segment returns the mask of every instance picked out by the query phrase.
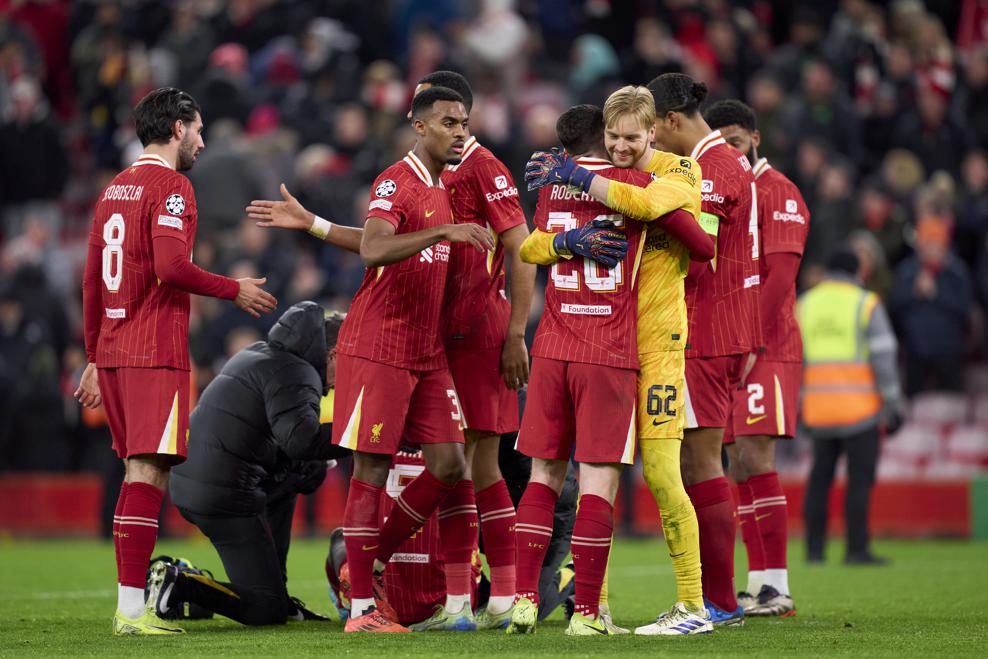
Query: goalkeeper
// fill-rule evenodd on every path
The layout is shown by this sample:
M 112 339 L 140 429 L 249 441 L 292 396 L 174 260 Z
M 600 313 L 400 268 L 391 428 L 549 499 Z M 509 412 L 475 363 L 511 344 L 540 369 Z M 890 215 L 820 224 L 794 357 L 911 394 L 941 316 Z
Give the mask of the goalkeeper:
M 637 197 L 626 190 L 636 186 L 618 185 L 581 167 L 565 154 L 542 152 L 534 154 L 525 172 L 530 190 L 549 184 L 572 185 L 626 216 L 647 222 L 681 208 L 685 211 L 647 225 L 646 242 L 641 264 L 638 306 L 638 348 L 640 365 L 637 428 L 645 479 L 661 510 L 663 527 L 677 584 L 677 604 L 654 624 L 637 628 L 636 634 L 659 635 L 695 634 L 711 631 L 702 598 L 698 526 L 695 511 L 685 491 L 680 472 L 680 449 L 684 425 L 683 402 L 687 323 L 684 282 L 690 260 L 709 261 L 714 255 L 714 243 L 696 221 L 701 208 L 700 168 L 695 160 L 653 149 L 655 110 L 653 97 L 645 87 L 627 86 L 613 93 L 604 104 L 605 146 L 612 163 L 618 167 L 639 169 L 652 173 L 657 179 L 644 189 L 637 188 Z M 567 255 L 559 250 L 558 235 L 535 231 L 527 242 L 549 263 Z M 598 244 L 576 246 L 580 254 L 608 266 L 610 255 Z M 638 196 L 648 199 L 648 204 L 637 203 Z
M 322 619 L 287 594 L 285 567 L 297 494 L 313 492 L 326 476 L 327 460 L 350 453 L 330 443 L 331 424 L 320 424 L 320 398 L 335 382 L 335 344 L 343 314 L 324 316 L 324 309 L 314 302 L 302 302 L 285 311 L 264 341 L 255 342 L 234 355 L 204 391 L 190 420 L 189 459 L 173 472 L 169 494 L 184 517 L 201 529 L 217 549 L 231 583 L 223 583 L 164 562 L 152 563 L 148 602 L 154 602 L 159 616 L 168 617 L 187 602 L 248 625 L 284 624 L 288 619 Z

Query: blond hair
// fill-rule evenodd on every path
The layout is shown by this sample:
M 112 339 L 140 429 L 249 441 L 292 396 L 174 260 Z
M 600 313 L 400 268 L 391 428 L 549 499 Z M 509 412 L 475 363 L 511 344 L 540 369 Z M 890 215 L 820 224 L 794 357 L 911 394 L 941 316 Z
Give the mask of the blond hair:
M 647 87 L 628 85 L 612 93 L 604 104 L 603 111 L 605 126 L 612 126 L 621 117 L 627 114 L 634 115 L 642 129 L 650 129 L 655 122 L 656 112 L 653 97 Z

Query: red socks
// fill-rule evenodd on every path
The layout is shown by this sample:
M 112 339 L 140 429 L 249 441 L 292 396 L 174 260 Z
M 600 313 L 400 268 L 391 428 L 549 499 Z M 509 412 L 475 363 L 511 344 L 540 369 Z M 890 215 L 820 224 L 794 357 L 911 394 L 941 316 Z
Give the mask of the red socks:
M 443 558 L 445 565 L 447 595 L 469 595 L 471 591 L 470 579 L 472 575 L 471 565 L 474 551 L 478 541 L 478 517 L 472 480 L 463 479 L 456 484 L 439 506 L 438 519 Z
M 115 548 L 115 552 L 118 581 L 121 571 L 120 529 L 120 523 L 124 508 L 128 483 L 124 480 L 121 484 L 117 502 L 115 508 L 112 527 L 112 535 Z
M 538 604 L 538 584 L 542 565 L 552 535 L 554 511 L 559 496 L 553 489 L 542 483 L 530 481 L 520 501 L 517 512 L 516 534 L 516 596 L 528 598 Z
M 763 569 L 787 569 L 786 553 L 787 547 L 787 502 L 777 474 L 775 471 L 750 477 L 747 482 L 751 490 L 754 516 L 763 549 L 764 561 Z
M 484 542 L 484 548 L 491 576 L 491 596 L 514 596 L 516 589 L 515 549 L 515 535 L 516 513 L 504 480 L 503 479 L 476 493 L 476 500 Z
M 597 617 L 601 589 L 607 565 L 613 530 L 613 506 L 603 498 L 595 495 L 582 495 L 580 499 L 573 531 L 571 544 L 575 571 L 575 609 L 577 613 L 593 618 Z
M 422 527 L 443 500 L 447 497 L 454 487 L 439 480 L 427 470 L 425 470 L 410 483 L 394 501 L 391 511 L 380 533 L 380 546 L 375 557 L 386 564 L 400 545 Z
M 689 486 L 686 489 L 696 511 L 699 529 L 703 592 L 710 602 L 727 613 L 735 611 L 737 606 L 734 584 L 734 550 L 736 531 L 735 511 L 729 481 L 722 476 Z
M 146 584 L 146 574 L 156 541 L 158 522 L 163 496 L 163 491 L 147 483 L 135 482 L 122 489 L 125 495 L 117 529 L 117 537 L 119 541 L 119 556 L 118 583 L 124 586 L 143 589 Z
M 373 564 L 379 548 L 379 508 L 382 489 L 352 477 L 345 508 L 343 528 L 351 586 L 351 599 L 367 599 L 373 597 Z
M 764 550 L 758 524 L 755 518 L 755 511 L 752 501 L 752 494 L 749 481 L 738 483 L 739 504 L 737 517 L 748 559 L 748 572 L 760 571 L 765 569 L 765 561 Z

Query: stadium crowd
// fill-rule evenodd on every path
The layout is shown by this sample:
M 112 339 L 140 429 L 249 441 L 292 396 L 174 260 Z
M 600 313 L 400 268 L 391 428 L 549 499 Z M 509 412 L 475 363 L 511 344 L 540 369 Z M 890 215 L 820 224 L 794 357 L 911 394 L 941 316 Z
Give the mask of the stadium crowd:
M 0 429 L 0 470 L 94 469 L 108 442 L 97 422 L 86 422 L 71 395 L 86 360 L 82 345 L 81 280 L 92 204 L 108 180 L 142 151 L 128 115 L 136 100 L 155 87 L 173 85 L 191 91 L 203 108 L 206 148 L 191 174 L 199 209 L 198 265 L 236 278 L 263 274 L 282 308 L 309 298 L 345 310 L 364 273 L 360 257 L 290 232 L 270 232 L 245 220 L 244 207 L 254 198 L 276 198 L 282 181 L 309 210 L 341 224 L 361 225 L 374 176 L 410 148 L 414 138 L 405 119 L 415 82 L 432 70 L 450 68 L 465 71 L 476 89 L 470 130 L 520 178 L 530 153 L 555 144 L 555 118 L 572 103 L 602 103 L 608 93 L 624 83 L 642 84 L 660 73 L 682 71 L 709 84 L 712 99 L 743 98 L 757 111 L 764 155 L 798 184 L 813 216 L 801 277 L 803 287 L 819 279 L 828 254 L 848 240 L 866 264 L 868 286 L 886 300 L 903 349 L 907 392 L 964 387 L 962 365 L 988 353 L 983 311 L 988 303 L 988 7 L 983 1 L 898 0 L 880 5 L 860 0 L 793 2 L 694 0 L 635 2 L 527 0 L 357 2 L 353 0 L 132 1 L 0 0 Z M 215 300 L 194 297 L 190 342 L 198 386 L 203 389 L 231 355 L 266 334 L 278 313 L 255 320 Z M 530 218 L 536 196 L 520 187 L 523 206 Z

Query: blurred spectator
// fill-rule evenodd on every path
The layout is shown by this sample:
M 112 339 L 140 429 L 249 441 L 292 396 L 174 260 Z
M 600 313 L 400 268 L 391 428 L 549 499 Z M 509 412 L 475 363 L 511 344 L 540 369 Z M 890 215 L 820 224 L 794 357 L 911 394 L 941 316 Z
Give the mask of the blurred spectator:
M 972 300 L 972 286 L 967 267 L 949 249 L 949 229 L 944 221 L 930 216 L 921 220 L 916 231 L 917 252 L 898 267 L 890 302 L 890 312 L 901 333 L 906 361 L 906 391 L 910 396 L 922 391 L 933 390 L 960 391 L 962 384 L 961 359 Z
M 171 24 L 159 42 L 159 46 L 168 52 L 175 58 L 177 66 L 176 79 L 180 81 L 194 80 L 206 66 L 211 52 L 216 44 L 215 37 L 208 23 L 200 19 L 195 0 L 182 0 L 176 4 Z
M 961 186 L 957 206 L 957 226 L 956 243 L 959 255 L 969 264 L 976 265 L 979 259 L 983 259 L 986 251 L 985 244 L 988 239 L 988 154 L 981 150 L 974 150 L 967 155 L 962 164 Z
M 810 225 L 806 252 L 804 258 L 808 263 L 823 263 L 847 234 L 849 229 L 848 219 L 851 215 L 852 203 L 851 198 L 852 182 L 850 165 L 844 162 L 838 162 L 826 166 L 821 170 L 812 203 L 808 203 L 813 220 Z
M 619 71 L 618 59 L 613 48 L 604 38 L 597 35 L 588 34 L 580 36 L 574 43 L 571 54 L 572 66 L 569 77 L 570 88 L 574 103 L 590 103 L 600 105 L 614 89 L 622 84 L 617 76 Z
M 622 75 L 624 80 L 633 84 L 644 85 L 661 74 L 682 71 L 682 54 L 680 45 L 671 36 L 667 27 L 654 17 L 647 16 L 639 19 L 636 23 L 633 43 L 622 55 Z
M 904 234 L 907 223 L 907 215 L 904 209 L 887 190 L 880 181 L 872 181 L 865 184 L 858 196 L 854 223 L 875 240 L 882 255 L 882 259 L 897 263 L 902 255 L 904 247 Z M 879 293 L 884 299 L 888 291 L 888 286 L 880 291 L 868 285 L 869 289 Z
M 866 230 L 856 230 L 849 235 L 847 243 L 859 260 L 858 278 L 865 288 L 879 295 L 883 300 L 888 298 L 891 291 L 892 281 L 892 274 L 887 261 L 885 252 L 882 248 L 881 244 L 874 234 Z
M 790 139 L 795 138 L 816 137 L 824 141 L 834 149 L 855 161 L 861 158 L 860 123 L 846 92 L 837 85 L 829 65 L 823 59 L 814 59 L 807 62 L 803 70 L 800 92 L 790 103 L 785 115 L 786 132 Z
M 7 235 L 16 235 L 21 229 L 29 214 L 39 215 L 49 222 L 53 230 L 58 228 L 58 217 L 54 205 L 62 191 L 68 171 L 58 126 L 50 115 L 48 106 L 36 81 L 28 77 L 20 77 L 10 88 L 11 106 L 0 128 L 0 199 L 3 205 L 4 219 L 4 230 Z
M 946 91 L 927 82 L 918 88 L 916 110 L 903 116 L 896 129 L 895 144 L 916 154 L 920 159 L 928 171 L 944 170 L 956 175 L 959 169 L 959 162 L 956 154 L 963 153 L 971 142 L 967 132 L 947 111 L 949 97 Z
M 958 96 L 957 105 L 966 124 L 970 130 L 977 145 L 983 149 L 988 149 L 988 112 L 984 112 L 988 105 L 988 46 L 969 55 L 964 66 L 964 85 Z

